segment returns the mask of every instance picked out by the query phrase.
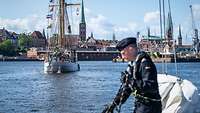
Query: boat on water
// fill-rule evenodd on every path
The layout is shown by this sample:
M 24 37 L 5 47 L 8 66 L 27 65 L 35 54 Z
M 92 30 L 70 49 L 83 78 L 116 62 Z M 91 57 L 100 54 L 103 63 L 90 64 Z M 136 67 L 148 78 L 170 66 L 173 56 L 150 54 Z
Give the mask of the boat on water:
M 57 61 L 51 63 L 51 65 L 48 61 L 47 64 L 45 61 L 44 66 L 44 72 L 47 73 L 59 73 L 57 74 L 61 73 L 64 73 L 75 72 L 80 70 L 80 68 L 79 64 L 75 63 L 77 64 L 69 62 L 55 62 Z
M 44 73 L 64 73 L 75 72 L 80 70 L 80 66 L 76 61 L 75 56 L 70 55 L 68 51 L 63 52 L 63 50 L 59 51 L 60 49 L 57 50 L 57 51 L 53 53 L 49 60 L 44 62 Z M 74 53 L 75 55 L 75 50 Z M 75 59 L 72 59 L 73 58 Z
M 47 15 L 48 23 L 48 35 L 51 35 L 49 39 L 50 39 L 49 43 L 51 43 L 48 45 L 49 51 L 47 57 L 44 62 L 44 73 L 62 73 L 75 72 L 80 70 L 80 66 L 77 62 L 77 59 L 76 48 L 71 46 L 73 42 L 71 42 L 75 39 L 78 39 L 79 37 L 78 35 L 72 34 L 72 29 L 69 20 L 68 10 L 67 10 L 69 6 L 79 6 L 80 4 L 67 3 L 65 0 L 50 0 L 49 9 L 49 14 Z
M 112 62 L 116 63 L 120 63 L 129 62 L 127 60 L 122 58 L 119 56 L 117 58 L 113 58 L 112 61 Z

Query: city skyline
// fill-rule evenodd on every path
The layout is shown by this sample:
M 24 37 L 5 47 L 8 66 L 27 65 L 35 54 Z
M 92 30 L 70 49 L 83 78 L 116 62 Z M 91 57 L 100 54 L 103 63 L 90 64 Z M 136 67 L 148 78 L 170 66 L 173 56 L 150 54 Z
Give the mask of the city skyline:
M 87 26 L 87 35 L 88 37 L 92 31 L 94 34 L 95 38 L 100 39 L 111 39 L 114 32 L 117 40 L 119 40 L 125 37 L 132 36 L 136 36 L 136 33 L 139 32 L 143 35 L 147 34 L 147 28 L 150 27 L 153 35 L 159 35 L 159 7 L 158 0 L 147 1 L 145 0 L 128 0 L 121 2 L 118 0 L 84 0 L 85 9 L 85 13 Z M 46 16 L 48 12 L 48 4 L 49 0 L 14 0 L 16 1 L 10 0 L 4 0 L 0 5 L 0 28 L 5 27 L 6 29 L 20 33 L 21 32 L 31 32 L 35 30 L 42 31 L 47 25 Z M 178 27 L 180 23 L 182 28 L 183 43 L 191 44 L 192 40 L 190 37 L 192 27 L 191 22 L 190 12 L 189 5 L 192 4 L 193 6 L 194 13 L 196 24 L 198 29 L 200 29 L 200 1 L 196 0 L 182 0 L 184 1 L 171 0 L 172 15 L 174 27 L 174 38 L 176 39 L 178 35 Z M 77 16 L 74 23 L 76 23 L 81 19 Z M 81 3 L 81 0 L 67 0 Z M 166 0 L 166 17 L 167 15 L 168 9 Z M 74 28 L 75 33 L 77 33 L 78 29 Z M 186 39 L 186 33 L 189 36 Z

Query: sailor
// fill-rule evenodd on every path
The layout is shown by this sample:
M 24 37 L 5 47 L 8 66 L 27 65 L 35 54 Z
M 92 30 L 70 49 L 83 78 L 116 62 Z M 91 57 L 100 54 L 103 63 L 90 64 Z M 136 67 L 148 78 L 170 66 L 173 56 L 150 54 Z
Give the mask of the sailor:
M 130 62 L 126 71 L 122 72 L 121 82 L 122 82 L 121 86 L 116 96 L 111 104 L 104 109 L 103 113 L 113 113 L 114 109 L 118 108 L 118 112 L 120 112 L 120 108 L 122 104 L 126 101 L 132 93 L 135 97 L 135 108 L 133 113 L 161 113 L 162 111 L 161 99 L 158 88 L 157 75 L 157 70 L 155 65 L 148 54 L 144 52 L 139 52 L 139 50 L 137 46 L 136 38 L 132 37 L 129 37 L 122 40 L 118 43 L 116 47 L 120 52 L 123 59 L 125 59 Z

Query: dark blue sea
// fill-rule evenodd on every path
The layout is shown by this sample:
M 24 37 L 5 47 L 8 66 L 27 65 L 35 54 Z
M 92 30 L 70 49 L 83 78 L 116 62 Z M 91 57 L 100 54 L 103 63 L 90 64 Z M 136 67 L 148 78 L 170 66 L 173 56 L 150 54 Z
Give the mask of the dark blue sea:
M 81 71 L 68 74 L 48 75 L 43 73 L 43 62 L 0 62 L 0 113 L 101 113 L 105 105 L 110 103 L 114 97 L 120 85 L 120 76 L 121 71 L 125 70 L 127 65 L 126 63 L 114 63 L 106 61 L 93 61 L 89 62 L 79 62 L 81 66 Z M 180 77 L 192 81 L 200 90 L 200 63 L 178 63 L 178 72 Z M 133 106 L 134 98 L 130 97 L 126 103 L 122 107 L 122 113 L 132 113 L 134 108 Z M 167 64 L 169 74 L 174 74 L 176 73 L 174 64 L 172 63 Z M 161 72 L 162 66 L 161 64 L 156 64 L 159 73 Z

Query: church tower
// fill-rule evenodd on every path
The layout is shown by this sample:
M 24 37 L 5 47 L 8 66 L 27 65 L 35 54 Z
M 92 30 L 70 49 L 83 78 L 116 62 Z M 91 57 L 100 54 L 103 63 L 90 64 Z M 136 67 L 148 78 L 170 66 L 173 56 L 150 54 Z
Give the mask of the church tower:
M 147 30 L 148 30 L 147 34 L 149 38 L 151 35 L 149 26 Z
M 178 42 L 178 46 L 182 46 L 182 37 L 181 30 L 181 26 L 179 24 L 179 29 Z
M 112 40 L 115 41 L 116 41 L 116 37 L 114 32 L 113 35 Z
M 83 40 L 83 42 L 86 41 L 86 24 L 84 10 L 84 5 L 83 0 L 82 0 L 81 13 L 81 21 L 79 25 L 79 36 L 82 42 Z

